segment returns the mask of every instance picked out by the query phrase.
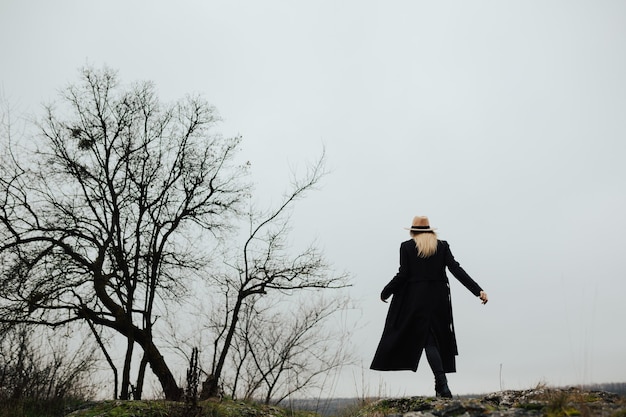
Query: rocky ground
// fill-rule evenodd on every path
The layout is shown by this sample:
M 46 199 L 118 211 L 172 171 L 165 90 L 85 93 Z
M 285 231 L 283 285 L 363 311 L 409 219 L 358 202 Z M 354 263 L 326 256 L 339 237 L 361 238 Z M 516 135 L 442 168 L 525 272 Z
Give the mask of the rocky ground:
M 626 397 L 604 391 L 586 390 L 575 388 L 549 388 L 540 386 L 532 389 L 515 391 L 504 391 L 476 397 L 446 399 L 427 397 L 396 398 L 361 401 L 322 415 L 329 417 L 500 417 L 506 416 L 523 417 L 555 417 L 572 416 L 595 417 L 626 417 Z M 192 407 L 183 403 L 177 403 L 162 401 L 110 401 L 88 404 L 65 417 L 275 417 L 319 417 L 323 414 L 286 407 L 274 407 L 248 402 L 225 400 L 206 400 Z
M 571 416 L 596 417 L 626 417 L 626 399 L 618 395 L 602 391 L 585 391 L 575 388 L 562 389 L 538 387 L 533 389 L 518 391 L 506 391 L 489 394 L 480 398 L 466 398 L 444 399 L 425 397 L 420 397 L 377 400 L 359 411 L 359 417 L 445 417 L 453 416 L 478 417 L 487 416 L 491 417 L 508 416 L 524 417 L 529 416 L 544 416 L 548 417 Z

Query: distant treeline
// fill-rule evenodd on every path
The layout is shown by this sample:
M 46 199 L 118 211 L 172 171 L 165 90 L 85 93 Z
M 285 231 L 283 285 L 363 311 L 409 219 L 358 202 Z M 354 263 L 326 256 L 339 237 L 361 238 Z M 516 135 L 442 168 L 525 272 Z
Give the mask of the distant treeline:
M 570 385 L 558 387 L 555 388 L 564 388 L 575 387 L 585 391 L 603 391 L 617 394 L 621 396 L 626 396 L 626 382 L 613 382 L 609 383 L 584 384 L 576 385 Z M 467 394 L 461 395 L 458 397 L 467 398 L 471 398 L 482 397 L 488 393 L 484 393 L 482 394 Z
M 343 413 L 350 408 L 357 408 L 363 404 L 364 400 L 359 398 L 353 397 L 355 398 L 332 398 L 293 399 L 286 401 L 281 405 L 299 410 L 312 411 L 316 412 L 322 416 L 326 417 L 331 416 L 336 416 L 350 413 Z
M 626 382 L 617 383 L 610 383 L 594 384 L 581 387 L 587 390 L 597 390 L 609 392 L 617 394 L 621 396 L 626 396 Z

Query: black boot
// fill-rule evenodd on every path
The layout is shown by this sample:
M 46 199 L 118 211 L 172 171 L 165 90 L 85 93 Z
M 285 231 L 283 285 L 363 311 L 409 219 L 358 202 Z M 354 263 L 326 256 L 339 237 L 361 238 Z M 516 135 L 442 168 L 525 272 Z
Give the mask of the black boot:
M 436 397 L 448 398 L 452 398 L 452 394 L 447 384 L 447 379 L 444 372 L 435 376 L 435 385 Z

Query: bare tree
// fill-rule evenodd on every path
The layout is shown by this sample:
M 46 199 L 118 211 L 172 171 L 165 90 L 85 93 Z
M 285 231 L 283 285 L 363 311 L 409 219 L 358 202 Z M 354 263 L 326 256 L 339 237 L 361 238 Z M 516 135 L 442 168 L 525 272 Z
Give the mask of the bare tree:
M 231 260 L 221 275 L 212 277 L 220 284 L 219 292 L 223 298 L 221 317 L 211 324 L 215 334 L 213 350 L 214 354 L 210 374 L 203 385 L 203 397 L 215 396 L 218 392 L 227 360 L 236 341 L 237 331 L 241 332 L 242 318 L 248 317 L 243 323 L 250 328 L 264 325 L 261 321 L 253 322 L 250 315 L 259 301 L 267 297 L 273 300 L 280 295 L 297 294 L 306 290 L 338 289 L 347 286 L 347 274 L 338 274 L 334 272 L 319 249 L 312 244 L 300 252 L 294 253 L 288 242 L 290 227 L 289 216 L 292 205 L 316 186 L 325 173 L 324 164 L 324 154 L 318 161 L 309 167 L 307 174 L 302 178 L 294 177 L 291 190 L 286 194 L 276 209 L 261 213 L 250 210 L 249 219 L 249 231 L 239 252 L 225 258 Z M 238 354 L 242 355 L 238 363 L 241 365 L 251 351 L 239 345 Z M 237 371 L 241 370 L 240 365 L 235 365 Z M 236 379 L 232 385 L 238 384 Z
M 277 404 L 296 392 L 300 393 L 314 389 L 319 381 L 333 371 L 349 364 L 354 360 L 348 342 L 351 332 L 339 323 L 339 316 L 352 306 L 350 297 L 340 294 L 327 298 L 307 294 L 298 298 L 288 305 L 277 308 L 275 302 L 263 309 L 253 308 L 254 313 L 244 316 L 249 323 L 242 327 L 241 341 L 238 347 L 249 353 L 243 358 L 247 370 L 245 394 L 246 398 L 263 398 L 264 402 Z
M 22 325 L 6 326 L 0 333 L 0 399 L 20 399 L 27 398 L 39 400 L 46 400 L 54 398 L 66 398 L 72 396 L 87 398 L 92 392 L 94 383 L 90 379 L 91 372 L 95 369 L 95 348 L 87 341 L 83 340 L 78 347 L 72 348 L 68 346 L 69 337 L 57 339 L 52 337 L 44 331 L 37 332 L 33 327 Z
M 62 108 L 48 106 L 40 126 L 42 134 L 32 160 L 26 160 L 14 144 L 9 145 L 0 174 L 0 321 L 57 327 L 80 321 L 111 330 L 126 339 L 126 354 L 122 369 L 121 398 L 130 398 L 131 364 L 135 345 L 141 346 L 143 358 L 136 390 L 141 390 L 145 365 L 149 365 L 159 380 L 166 398 L 179 400 L 182 392 L 155 339 L 153 329 L 158 317 L 156 311 L 160 301 L 184 296 L 187 272 L 206 266 L 207 243 L 199 240 L 226 228 L 247 189 L 241 180 L 244 168 L 234 166 L 233 157 L 240 139 L 213 134 L 210 129 L 217 119 L 214 109 L 199 97 L 188 97 L 168 106 L 160 102 L 151 83 L 143 82 L 122 89 L 115 71 L 84 68 L 79 81 L 62 92 Z

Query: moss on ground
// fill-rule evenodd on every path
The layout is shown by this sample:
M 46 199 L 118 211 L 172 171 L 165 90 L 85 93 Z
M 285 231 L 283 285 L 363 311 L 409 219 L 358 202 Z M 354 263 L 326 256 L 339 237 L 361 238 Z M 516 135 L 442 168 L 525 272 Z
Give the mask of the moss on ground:
M 293 410 L 249 402 L 223 400 L 225 401 L 208 401 L 200 402 L 196 407 L 179 402 L 159 401 L 121 401 L 105 401 L 93 404 L 83 409 L 72 412 L 66 417 L 318 417 L 318 414 L 310 412 Z

